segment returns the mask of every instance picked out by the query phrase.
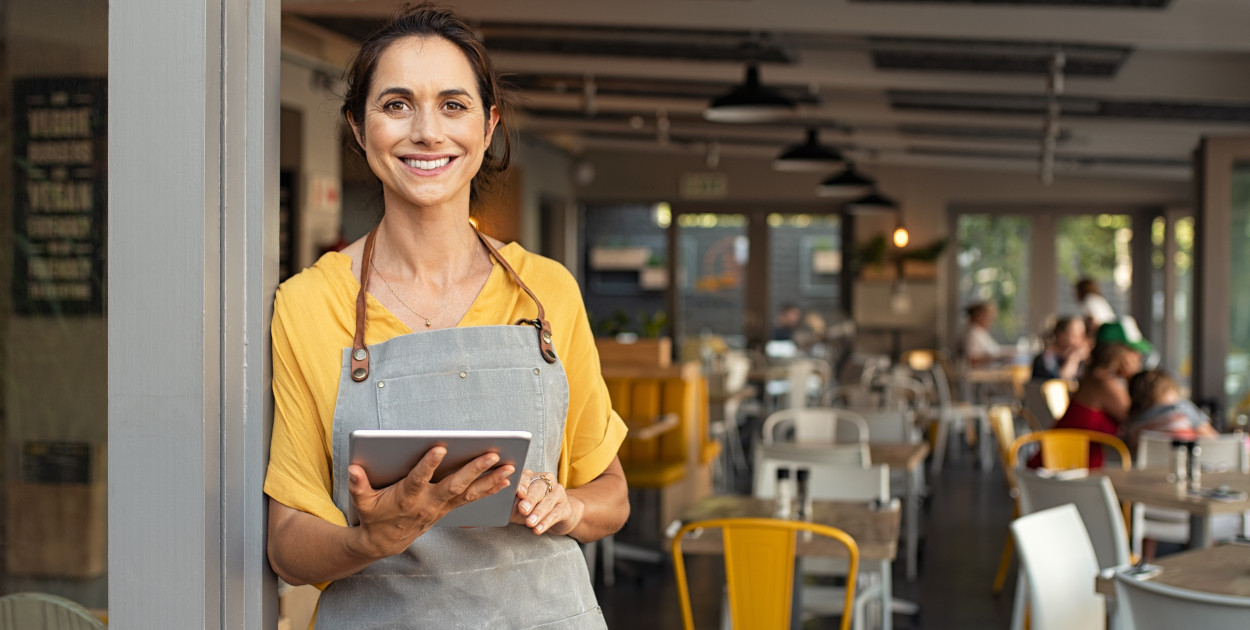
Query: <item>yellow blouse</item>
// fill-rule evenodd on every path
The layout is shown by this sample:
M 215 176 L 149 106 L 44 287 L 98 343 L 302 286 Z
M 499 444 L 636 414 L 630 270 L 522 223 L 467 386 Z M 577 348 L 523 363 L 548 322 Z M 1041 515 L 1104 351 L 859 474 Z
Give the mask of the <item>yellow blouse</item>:
M 283 504 L 344 526 L 345 518 L 332 501 L 332 431 L 343 349 L 351 346 L 355 328 L 355 304 L 359 283 L 353 275 L 349 256 L 331 252 L 321 257 L 316 264 L 282 283 L 276 295 L 271 328 L 275 413 L 269 465 L 263 491 Z M 500 248 L 500 252 L 542 302 L 554 334 L 554 346 L 569 380 L 569 407 L 557 471 L 559 482 L 569 487 L 584 485 L 607 469 L 624 439 L 627 426 L 612 409 L 580 291 L 569 271 L 554 261 L 528 252 L 514 242 Z M 537 307 L 496 261 L 484 287 L 458 326 L 506 324 L 536 317 Z M 366 345 L 372 345 L 413 331 L 369 295 L 367 307 Z

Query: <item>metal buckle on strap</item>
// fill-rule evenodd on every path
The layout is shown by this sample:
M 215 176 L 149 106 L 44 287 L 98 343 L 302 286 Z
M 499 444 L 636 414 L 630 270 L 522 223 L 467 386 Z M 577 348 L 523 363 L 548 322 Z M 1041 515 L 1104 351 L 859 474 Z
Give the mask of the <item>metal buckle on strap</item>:
M 521 318 L 515 323 L 518 325 L 530 325 L 535 327 L 538 333 L 540 350 L 540 353 L 546 362 L 551 363 L 555 363 L 557 358 L 552 345 L 553 337 L 549 323 L 540 318 L 530 319 Z

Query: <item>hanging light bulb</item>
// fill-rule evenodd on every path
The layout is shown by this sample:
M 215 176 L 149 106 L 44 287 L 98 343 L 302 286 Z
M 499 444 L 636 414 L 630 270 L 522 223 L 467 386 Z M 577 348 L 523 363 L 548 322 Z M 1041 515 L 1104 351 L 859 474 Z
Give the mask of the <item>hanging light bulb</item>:
M 896 247 L 901 248 L 906 247 L 909 241 L 909 234 L 906 228 L 900 224 L 895 229 L 893 233 L 893 242 Z

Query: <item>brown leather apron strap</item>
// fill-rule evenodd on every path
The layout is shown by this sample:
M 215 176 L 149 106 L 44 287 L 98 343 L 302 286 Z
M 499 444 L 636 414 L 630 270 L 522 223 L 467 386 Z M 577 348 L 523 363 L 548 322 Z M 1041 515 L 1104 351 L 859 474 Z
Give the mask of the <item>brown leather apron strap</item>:
M 553 338 L 550 324 L 545 317 L 545 309 L 537 297 L 520 277 L 509 263 L 498 252 L 485 236 L 473 226 L 479 239 L 489 251 L 491 256 L 508 272 L 511 277 L 520 287 L 535 303 L 537 307 L 537 318 L 533 320 L 520 319 L 515 324 L 526 324 L 534 326 L 537 330 L 541 357 L 549 364 L 555 363 L 557 359 L 552 343 Z
M 366 237 L 360 272 L 360 287 L 356 301 L 356 323 L 351 356 L 351 378 L 358 383 L 367 379 L 369 374 L 369 351 L 365 344 L 367 302 L 366 293 L 369 278 L 371 261 L 377 226 Z M 540 354 L 547 363 L 555 363 L 557 359 L 552 342 L 553 338 L 550 324 L 545 317 L 545 310 L 538 298 L 483 234 L 474 227 L 475 232 L 488 251 L 491 257 L 499 263 L 519 286 L 537 305 L 537 318 L 533 320 L 520 319 L 515 324 L 532 325 L 537 329 Z
M 351 356 L 351 378 L 357 382 L 364 381 L 369 375 L 369 352 L 365 344 L 366 317 L 367 307 L 366 289 L 368 285 L 371 261 L 377 227 L 369 232 L 366 238 L 361 264 L 360 285 L 356 301 L 356 325 Z

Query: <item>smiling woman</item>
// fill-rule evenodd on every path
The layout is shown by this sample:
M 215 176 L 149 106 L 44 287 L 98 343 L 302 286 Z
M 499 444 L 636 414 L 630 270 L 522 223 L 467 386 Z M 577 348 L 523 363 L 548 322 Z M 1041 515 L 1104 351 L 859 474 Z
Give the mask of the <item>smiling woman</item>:
M 578 541 L 591 541 L 617 531 L 629 515 L 626 485 L 617 454 L 626 426 L 610 406 L 580 292 L 570 273 L 556 263 L 477 232 L 468 216 L 484 180 L 508 167 L 509 151 L 503 99 L 488 57 L 465 23 L 449 11 L 424 5 L 407 9 L 365 41 L 351 67 L 343 113 L 370 168 L 383 185 L 383 219 L 364 239 L 329 254 L 279 287 L 273 317 L 275 421 L 265 492 L 270 496 L 269 557 L 275 572 L 293 584 L 330 582 L 320 599 L 316 622 L 319 627 L 487 627 L 604 628 Z M 514 465 L 497 466 L 498 456 L 487 452 L 435 483 L 432 476 L 447 449 L 432 447 L 401 482 L 374 488 L 363 469 L 348 462 L 348 436 L 362 428 L 529 431 L 533 435 L 518 489 L 507 489 Z M 500 529 L 438 527 L 450 510 L 500 492 L 515 492 L 510 525 Z M 352 509 L 360 525 L 348 527 L 344 514 Z M 502 152 L 491 150 L 498 127 Z

